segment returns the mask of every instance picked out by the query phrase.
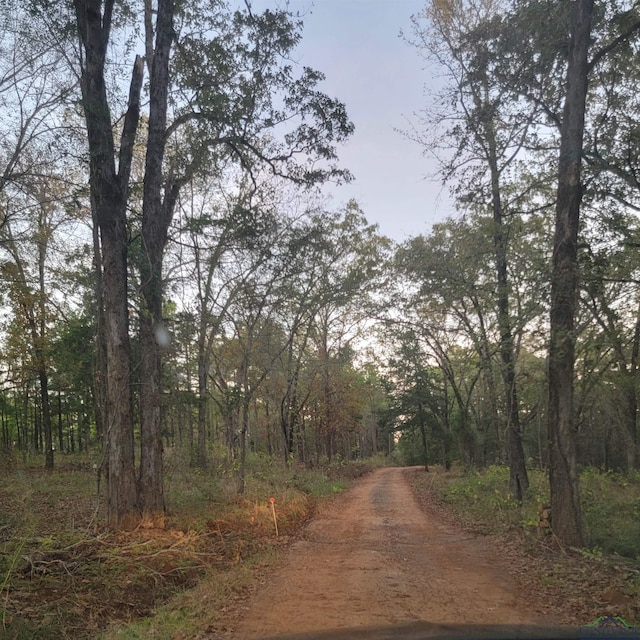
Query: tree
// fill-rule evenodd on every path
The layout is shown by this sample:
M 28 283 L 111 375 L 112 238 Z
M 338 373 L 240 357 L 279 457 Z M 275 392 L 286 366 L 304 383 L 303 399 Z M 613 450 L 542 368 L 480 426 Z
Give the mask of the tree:
M 384 275 L 385 256 L 388 242 L 379 236 L 375 227 L 367 223 L 362 212 L 355 202 L 349 202 L 341 212 L 311 209 L 302 219 L 289 222 L 287 233 L 283 235 L 282 258 L 287 261 L 286 277 L 282 282 L 276 320 L 285 333 L 285 348 L 278 359 L 276 370 L 278 384 L 271 385 L 274 403 L 279 407 L 279 420 L 284 446 L 284 458 L 289 462 L 304 443 L 300 440 L 303 412 L 309 409 L 312 391 L 318 389 L 316 378 L 321 377 L 327 392 L 330 375 L 330 360 L 349 346 L 371 306 L 369 298 Z M 323 402 L 324 411 L 332 411 L 333 403 Z M 325 413 L 324 424 L 333 423 Z
M 425 471 L 429 471 L 430 454 L 428 444 L 432 434 L 427 432 L 427 428 L 446 416 L 446 411 L 435 398 L 434 390 L 435 386 L 430 378 L 430 372 L 425 363 L 427 359 L 421 351 L 416 335 L 409 331 L 400 336 L 400 341 L 398 357 L 390 360 L 389 364 L 395 379 L 395 386 L 398 395 L 395 399 L 395 412 L 401 421 L 400 426 L 403 432 L 413 431 L 417 427 L 420 435 L 422 450 L 422 461 Z M 443 429 L 439 428 L 441 434 Z
M 0 127 L 0 225 L 5 223 L 7 215 L 4 198 L 19 193 L 20 187 L 41 176 L 51 176 L 50 166 L 64 164 L 65 150 L 60 141 L 62 137 L 61 112 L 68 104 L 68 99 L 74 88 L 74 81 L 64 70 L 63 61 L 64 57 L 51 40 L 43 35 L 32 19 L 27 7 L 13 0 L 9 0 L 0 7 L 0 106 L 3 115 Z
M 315 89 L 323 75 L 306 68 L 298 78 L 284 61 L 300 38 L 299 26 L 286 11 L 236 12 L 230 16 L 222 5 L 215 11 L 198 4 L 180 13 L 181 29 L 173 29 L 175 9 L 172 0 L 159 0 L 153 24 L 151 3 L 145 3 L 146 63 L 150 70 L 146 154 L 142 203 L 142 250 L 139 264 L 143 305 L 140 320 L 141 368 L 143 372 L 140 476 L 136 495 L 133 468 L 132 422 L 127 389 L 130 352 L 126 311 L 127 255 L 126 232 L 126 210 L 133 145 L 139 117 L 139 102 L 144 62 L 138 57 L 134 66 L 127 113 L 123 121 L 118 170 L 104 72 L 112 25 L 120 6 L 112 0 L 74 0 L 75 19 L 82 45 L 81 83 L 90 154 L 92 198 L 101 232 L 104 303 L 106 314 L 109 393 L 110 434 L 110 475 L 124 480 L 109 485 L 114 508 L 109 510 L 112 525 L 131 525 L 140 517 L 151 523 L 162 523 L 163 510 L 160 424 L 161 344 L 167 340 L 162 320 L 163 256 L 179 192 L 199 172 L 218 171 L 228 163 L 238 163 L 256 183 L 267 173 L 279 175 L 305 187 L 333 178 L 349 178 L 348 173 L 336 167 L 335 143 L 346 139 L 353 129 L 342 104 Z M 276 107 L 274 95 L 281 97 Z
M 253 269 L 243 277 L 237 295 L 233 296 L 232 303 L 229 308 L 227 323 L 233 327 L 237 358 L 233 366 L 234 372 L 233 394 L 236 401 L 239 449 L 239 475 L 238 492 L 243 495 L 245 487 L 247 443 L 250 427 L 250 410 L 252 402 L 266 378 L 272 371 L 274 363 L 286 347 L 280 329 L 273 323 L 273 317 L 282 301 L 280 296 L 282 279 L 286 276 L 286 261 L 284 264 L 269 252 L 265 260 L 265 252 L 259 252 L 257 263 L 261 266 L 259 272 Z M 265 242 L 265 247 L 270 243 Z
M 538 111 L 518 102 L 517 95 L 509 85 L 496 82 L 499 69 L 507 63 L 499 55 L 499 13 L 504 10 L 504 2 L 464 1 L 429 2 L 424 14 L 429 26 L 423 26 L 420 17 L 413 17 L 414 31 L 422 48 L 444 68 L 449 82 L 440 99 L 446 110 L 426 111 L 431 140 L 425 142 L 430 151 L 438 150 L 440 129 L 446 127 L 445 135 L 453 151 L 442 163 L 441 173 L 445 181 L 458 179 L 458 203 L 466 208 L 489 210 L 493 223 L 490 232 L 492 237 L 496 279 L 495 294 L 499 334 L 500 372 L 502 378 L 507 419 L 507 445 L 510 473 L 510 488 L 513 498 L 521 501 L 528 491 L 528 480 L 522 444 L 517 380 L 515 374 L 516 358 L 510 309 L 510 287 L 507 262 L 509 229 L 508 220 L 519 198 L 519 194 L 511 194 L 510 202 L 505 196 L 506 187 L 517 161 L 522 157 L 530 140 L 530 132 Z
M 584 230 L 585 245 L 579 256 L 580 281 L 579 288 L 580 311 L 577 320 L 578 326 L 584 327 L 577 338 L 576 359 L 583 370 L 578 379 L 577 417 L 579 421 L 589 409 L 598 384 L 606 377 L 610 391 L 608 403 L 612 404 L 612 414 L 609 420 L 608 438 L 612 439 L 614 431 L 621 437 L 620 442 L 625 454 L 627 468 L 631 470 L 636 466 L 638 398 L 640 316 L 638 312 L 637 287 L 639 263 L 638 258 L 638 232 L 635 216 L 616 211 L 615 203 L 606 199 L 607 213 L 596 209 L 592 216 L 597 216 L 597 221 L 590 223 L 594 231 Z
M 242 290 L 243 283 L 267 265 L 275 250 L 281 244 L 287 223 L 278 212 L 279 204 L 277 195 L 272 195 L 269 188 L 255 189 L 246 176 L 238 182 L 204 178 L 192 181 L 180 200 L 182 247 L 188 244 L 192 267 L 187 269 L 183 259 L 181 269 L 186 271 L 185 282 L 187 291 L 195 283 L 196 294 L 193 303 L 194 314 L 197 319 L 198 404 L 197 419 L 198 428 L 196 462 L 201 467 L 206 467 L 206 440 L 210 371 L 215 341 L 224 336 L 224 328 L 230 324 L 230 307 L 237 308 L 236 299 Z
M 450 423 L 446 414 L 441 423 L 454 425 L 468 462 L 481 465 L 504 461 L 508 455 L 506 436 L 509 422 L 500 402 L 504 382 L 500 375 L 500 326 L 495 301 L 495 281 L 493 245 L 489 230 L 494 222 L 483 215 L 471 214 L 457 220 L 450 220 L 434 225 L 430 235 L 415 237 L 397 249 L 396 256 L 394 310 L 389 315 L 389 336 L 395 343 L 407 330 L 416 335 L 425 353 L 426 363 L 438 363 L 456 414 L 456 420 Z M 548 293 L 548 255 L 549 225 L 543 216 L 514 215 L 509 219 L 510 235 L 508 260 L 512 285 L 514 351 L 518 356 L 516 374 L 521 381 L 528 373 L 528 367 L 518 359 L 523 347 L 532 351 L 544 349 L 546 341 L 542 336 L 546 328 L 540 318 L 547 311 Z M 532 407 L 529 402 L 520 400 L 524 427 L 530 419 Z
M 635 39 L 619 39 L 632 29 L 638 17 L 633 7 L 627 11 L 628 3 L 617 2 L 607 7 L 608 20 L 597 31 L 598 37 L 609 38 L 613 44 L 617 37 L 619 44 L 598 62 L 596 73 L 592 72 L 590 76 L 584 157 L 584 198 L 586 213 L 590 218 L 584 226 L 594 227 L 594 233 L 587 236 L 588 256 L 581 255 L 580 269 L 586 270 L 582 283 L 582 299 L 603 331 L 616 354 L 613 366 L 619 369 L 613 376 L 621 388 L 621 395 L 616 403 L 615 422 L 622 425 L 628 468 L 638 465 L 638 342 L 640 317 L 637 313 L 637 233 L 634 214 L 638 209 L 638 168 L 639 164 L 638 127 L 640 108 L 637 89 L 638 71 L 635 61 Z M 634 309 L 632 319 L 625 312 L 629 306 Z
M 416 287 L 407 297 L 405 304 L 409 310 L 404 318 L 414 318 L 419 325 L 414 332 L 429 344 L 429 350 L 440 364 L 456 396 L 461 418 L 459 427 L 469 442 L 479 440 L 480 452 L 469 450 L 469 458 L 485 463 L 485 450 L 489 442 L 493 442 L 491 454 L 494 459 L 502 460 L 504 451 L 501 420 L 498 409 L 498 379 L 496 375 L 495 358 L 497 351 L 495 340 L 496 324 L 492 292 L 491 253 L 492 249 L 489 237 L 480 230 L 487 222 L 474 218 L 473 222 L 449 220 L 434 226 L 430 237 L 418 236 L 399 249 L 396 256 L 398 269 Z M 455 343 L 468 349 L 472 359 L 469 366 L 475 370 L 475 379 L 467 393 L 463 393 L 457 373 L 449 363 Z M 469 411 L 472 407 L 472 390 L 481 378 L 485 386 L 484 403 L 472 434 Z
M 163 287 L 162 272 L 163 256 L 181 182 L 166 182 L 163 170 L 167 137 L 167 114 L 170 83 L 169 67 L 171 50 L 174 38 L 174 18 L 175 6 L 173 0 L 158 0 L 154 33 L 149 31 L 152 20 L 152 1 L 145 2 L 145 43 L 155 42 L 146 48 L 146 63 L 149 69 L 149 109 L 143 189 L 141 234 L 142 246 L 140 265 L 140 287 L 144 302 L 141 309 L 139 330 L 141 351 L 140 422 L 141 437 L 138 500 L 143 522 L 156 526 L 164 526 L 164 497 L 163 492 L 161 419 L 161 351 L 168 346 L 169 338 L 162 319 Z
M 478 22 L 476 30 L 465 30 L 462 39 L 445 38 L 444 47 L 460 63 L 457 101 L 470 97 L 465 116 L 475 115 L 480 135 L 469 129 L 452 127 L 451 132 L 461 140 L 449 165 L 453 172 L 468 162 L 470 176 L 476 176 L 478 159 L 488 161 L 491 187 L 489 193 L 495 220 L 502 198 L 496 198 L 496 176 L 500 179 L 502 171 L 491 159 L 502 157 L 491 150 L 513 150 L 505 155 L 508 162 L 524 150 L 527 161 L 539 167 L 557 154 L 556 208 L 556 232 L 552 256 L 549 394 L 550 485 L 558 503 L 554 508 L 558 533 L 569 544 L 579 544 L 579 505 L 575 467 L 575 419 L 573 392 L 576 299 L 578 278 L 577 243 L 583 186 L 581 176 L 589 77 L 611 55 L 626 48 L 640 26 L 635 3 L 602 3 L 578 1 L 567 3 L 433 2 L 434 14 L 446 25 L 453 25 L 453 33 L 471 17 L 494 16 Z M 541 168 L 536 176 L 516 163 L 514 169 L 520 178 L 508 185 L 510 194 L 519 183 L 523 188 L 522 194 L 529 198 L 536 185 L 548 181 L 549 172 Z M 606 94 L 616 72 L 609 71 L 602 76 L 597 104 L 613 107 L 616 103 L 613 93 Z M 609 113 L 606 109 L 602 118 L 593 118 L 593 136 L 610 129 Z M 500 262 L 500 234 L 493 236 L 498 266 Z M 597 41 L 600 45 L 589 58 L 590 47 Z M 595 153 L 589 158 L 594 166 L 600 161 Z M 501 323 L 502 345 L 507 332 Z M 479 142 L 480 153 L 473 146 L 473 142 Z M 498 294 L 502 279 L 498 273 Z M 605 162 L 608 171 L 615 166 Z
M 80 85 L 90 159 L 89 165 L 91 202 L 95 223 L 100 230 L 101 272 L 103 307 L 106 350 L 106 400 L 105 409 L 107 460 L 107 519 L 110 527 L 127 529 L 136 527 L 140 521 L 134 458 L 133 417 L 130 397 L 130 354 L 127 273 L 127 208 L 129 185 L 135 138 L 140 112 L 140 95 L 143 77 L 143 59 L 138 57 L 134 63 L 127 107 L 118 152 L 114 140 L 111 112 L 105 79 L 105 67 L 110 40 L 115 0 L 82 0 L 74 0 L 75 19 L 82 48 Z
M 15 314 L 24 324 L 31 341 L 32 364 L 39 381 L 43 431 L 45 443 L 45 468 L 54 469 L 54 451 L 49 387 L 50 367 L 50 338 L 49 334 L 51 310 L 51 304 L 45 281 L 48 260 L 53 232 L 59 221 L 55 221 L 56 203 L 46 196 L 47 191 L 54 191 L 51 180 L 41 179 L 36 183 L 32 183 L 29 190 L 32 201 L 25 205 L 35 210 L 31 224 L 16 237 L 13 230 L 15 220 L 10 209 L 0 232 L 0 239 L 3 248 L 10 257 L 2 266 L 3 273 L 9 284 L 9 294 L 15 309 Z M 35 258 L 36 274 L 30 273 L 30 260 L 28 254 L 30 249 L 34 250 Z
M 554 533 L 565 543 L 578 547 L 582 546 L 582 532 L 576 463 L 574 415 L 573 411 L 574 333 L 574 321 L 577 292 L 577 242 L 582 191 L 581 171 L 589 63 L 588 56 L 594 0 L 578 0 L 574 5 L 567 71 L 567 85 L 561 132 L 561 143 L 558 167 L 558 182 L 551 290 L 549 361 L 549 425 L 550 485 Z
M 554 528 L 564 542 L 578 545 L 581 540 L 580 513 L 576 470 L 574 393 L 573 386 L 575 348 L 578 271 L 578 240 L 581 204 L 584 187 L 582 176 L 582 161 L 585 150 L 585 127 L 590 75 L 603 61 L 631 39 L 640 27 L 635 3 L 599 3 L 577 0 L 570 3 L 515 3 L 504 25 L 503 53 L 519 61 L 517 74 L 508 73 L 500 78 L 500 82 L 516 88 L 519 95 L 542 110 L 551 126 L 557 128 L 559 144 L 557 152 L 556 215 L 552 260 L 549 362 L 549 430 L 550 480 L 553 506 Z M 535 151 L 548 158 L 553 145 Z
M 49 396 L 49 334 L 51 315 L 51 298 L 44 281 L 50 265 L 50 249 L 56 227 L 60 222 L 60 203 L 65 197 L 60 186 L 65 163 L 63 149 L 59 142 L 61 132 L 60 117 L 73 86 L 73 80 L 63 71 L 58 71 L 63 58 L 49 40 L 40 36 L 26 8 L 15 2 L 8 2 L 0 8 L 0 108 L 3 112 L 0 127 L 0 249 L 4 256 L 2 268 L 7 284 L 7 289 L 17 320 L 30 337 L 31 366 L 38 378 L 41 417 L 45 441 L 45 468 L 53 468 L 54 454 Z

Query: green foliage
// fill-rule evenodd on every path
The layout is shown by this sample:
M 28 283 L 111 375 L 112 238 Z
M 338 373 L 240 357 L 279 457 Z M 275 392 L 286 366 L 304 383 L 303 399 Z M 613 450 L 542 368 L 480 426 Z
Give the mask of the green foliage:
M 177 136 L 171 140 L 175 168 L 206 173 L 231 159 L 256 176 L 264 169 L 303 185 L 319 184 L 329 179 L 348 180 L 351 174 L 336 166 L 336 143 L 344 142 L 354 130 L 343 104 L 321 92 L 318 87 L 324 78 L 323 74 L 307 67 L 299 70 L 288 62 L 301 38 L 301 23 L 290 11 L 267 9 L 261 13 L 234 11 L 224 2 L 217 2 L 214 7 L 204 1 L 180 5 L 176 18 L 180 28 L 171 64 L 171 75 L 176 91 L 184 100 L 176 105 L 176 118 L 170 128 Z
M 603 550 L 599 547 L 595 547 L 592 549 L 583 549 L 582 552 L 583 557 L 592 560 L 602 560 L 603 556 Z
M 71 314 L 65 320 L 64 324 L 60 324 L 57 328 L 57 336 L 53 339 L 52 350 L 52 360 L 56 369 L 51 379 L 59 389 L 68 389 L 88 395 L 92 384 L 95 355 L 95 321 L 87 316 L 82 316 L 75 314 Z
M 640 476 L 638 472 L 629 474 L 601 471 L 590 466 L 581 472 L 580 488 L 586 547 L 583 551 L 584 556 L 593 559 L 598 559 L 611 554 L 615 554 L 634 559 L 640 559 Z M 503 526 L 524 527 L 527 531 L 537 528 L 539 520 L 538 505 L 549 503 L 548 480 L 546 473 L 536 470 L 530 470 L 531 482 L 529 497 L 521 507 L 511 499 L 508 488 L 509 482 L 509 471 L 507 467 L 495 465 L 484 470 L 464 472 L 458 469 L 445 476 L 443 480 L 434 485 L 437 496 L 452 507 L 463 519 L 473 521 L 484 531 L 499 531 Z
M 604 472 L 591 467 L 584 470 L 581 475 L 581 498 L 583 522 L 587 547 L 593 550 L 599 550 L 601 554 L 615 553 L 628 558 L 640 559 L 640 476 L 637 472 L 626 474 L 610 471 Z
M 456 511 L 481 523 L 481 529 L 489 531 L 497 531 L 506 526 L 521 526 L 525 524 L 537 524 L 537 504 L 544 502 L 544 479 L 540 473 L 532 473 L 529 499 L 522 505 L 512 498 L 509 489 L 509 470 L 507 466 L 493 465 L 482 471 L 472 470 L 465 472 L 456 471 L 451 475 L 451 479 L 438 489 L 438 496 L 453 507 Z

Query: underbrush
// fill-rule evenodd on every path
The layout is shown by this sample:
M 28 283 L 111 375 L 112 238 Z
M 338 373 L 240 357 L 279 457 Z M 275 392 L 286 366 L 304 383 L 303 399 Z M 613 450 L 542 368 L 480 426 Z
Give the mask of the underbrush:
M 481 471 L 475 470 L 464 470 L 457 466 L 445 474 L 434 469 L 434 478 L 425 477 L 423 482 L 432 482 L 436 499 L 449 505 L 466 524 L 473 524 L 474 528 L 484 533 L 498 533 L 506 528 L 538 526 L 538 505 L 547 504 L 549 500 L 548 484 L 544 475 L 537 471 L 529 471 L 530 489 L 529 499 L 522 505 L 512 498 L 509 491 L 509 469 L 503 466 L 493 465 Z
M 422 482 L 432 482 L 436 498 L 452 507 L 460 517 L 474 523 L 476 528 L 486 533 L 497 533 L 505 528 L 518 527 L 533 532 L 539 527 L 539 506 L 549 504 L 548 476 L 540 470 L 529 470 L 530 489 L 528 499 L 521 505 L 510 496 L 509 489 L 509 471 L 508 467 L 495 465 L 481 471 L 466 471 L 456 468 L 447 474 L 441 474 L 437 482 L 427 476 Z M 585 554 L 601 555 L 616 554 L 629 559 L 640 560 L 640 474 L 623 474 L 587 468 L 580 474 L 580 491 L 586 548 Z
M 53 473 L 19 463 L 7 470 L 0 485 L 0 636 L 18 639 L 56 638 L 93 638 L 111 628 L 110 637 L 151 638 L 192 637 L 215 624 L 223 601 L 243 592 L 255 573 L 272 563 L 279 548 L 290 540 L 313 515 L 319 500 L 343 491 L 349 481 L 372 467 L 365 464 L 340 464 L 312 472 L 296 466 L 286 467 L 267 457 L 254 455 L 249 458 L 244 495 L 238 497 L 235 465 L 219 461 L 206 472 L 167 460 L 165 479 L 167 529 L 142 529 L 127 533 L 113 533 L 103 529 L 104 501 L 97 493 L 98 480 L 89 457 L 61 456 Z
M 509 469 L 501 466 L 493 466 L 481 471 L 466 470 L 456 467 L 448 473 L 434 466 L 431 473 L 415 473 L 412 481 L 418 497 L 443 517 L 452 516 L 465 527 L 478 533 L 496 536 L 496 546 L 512 564 L 512 572 L 522 580 L 522 588 L 546 603 L 547 611 L 570 624 L 587 622 L 603 615 L 619 616 L 636 626 L 640 625 L 640 474 L 623 475 L 590 468 L 581 471 L 580 490 L 586 547 L 578 550 L 564 548 L 548 529 L 539 527 L 539 505 L 549 505 L 548 478 L 543 471 L 529 469 L 530 495 L 521 506 L 509 495 Z
M 600 554 L 617 554 L 624 557 L 640 560 L 640 473 L 624 474 L 609 472 L 601 472 L 593 468 L 588 468 L 582 472 L 580 490 L 585 535 L 587 546 L 596 556 Z

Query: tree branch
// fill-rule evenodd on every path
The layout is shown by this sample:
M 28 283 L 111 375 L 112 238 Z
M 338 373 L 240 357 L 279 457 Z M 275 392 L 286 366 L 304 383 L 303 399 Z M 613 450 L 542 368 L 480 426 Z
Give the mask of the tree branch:
M 637 20 L 624 32 L 617 37 L 608 45 L 597 51 L 588 65 L 588 71 L 590 72 L 600 60 L 629 38 L 636 31 L 640 30 L 640 20 Z

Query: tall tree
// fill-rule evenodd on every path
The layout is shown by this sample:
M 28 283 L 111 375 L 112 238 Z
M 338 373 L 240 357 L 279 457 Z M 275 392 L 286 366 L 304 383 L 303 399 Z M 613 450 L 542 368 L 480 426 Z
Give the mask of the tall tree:
M 140 262 L 141 291 L 144 301 L 140 316 L 141 375 L 140 396 L 140 422 L 141 440 L 138 496 L 143 522 L 156 526 L 164 526 L 164 501 L 163 492 L 161 419 L 161 349 L 168 347 L 169 337 L 162 320 L 163 287 L 162 272 L 163 256 L 176 203 L 180 183 L 165 184 L 163 170 L 166 141 L 168 95 L 170 84 L 169 66 L 171 49 L 174 38 L 173 26 L 175 7 L 173 0 L 157 0 L 155 32 L 149 32 L 149 26 L 152 22 L 152 2 L 145 2 L 145 42 L 155 42 L 153 48 L 147 44 L 146 61 L 150 69 L 149 88 L 149 108 L 142 209 L 142 256 Z
M 215 340 L 223 336 L 223 327 L 229 323 L 230 306 L 234 305 L 246 279 L 261 271 L 281 241 L 283 223 L 276 211 L 278 205 L 252 187 L 246 175 L 238 185 L 214 178 L 192 181 L 181 199 L 182 233 L 192 258 L 192 266 L 187 275 L 187 288 L 190 289 L 195 279 L 194 312 L 197 318 L 198 405 L 197 418 L 198 427 L 196 463 L 203 468 L 207 465 L 207 445 L 206 438 L 209 401 L 209 373 Z
M 519 95 L 540 108 L 558 134 L 555 232 L 552 259 L 550 339 L 549 350 L 549 401 L 548 428 L 551 485 L 554 528 L 561 539 L 569 544 L 579 544 L 581 540 L 580 510 L 576 470 L 574 393 L 573 389 L 578 275 L 578 238 L 583 190 L 582 165 L 585 148 L 585 129 L 590 75 L 601 62 L 632 39 L 640 27 L 637 3 L 576 0 L 569 3 L 514 3 L 503 30 L 504 53 L 510 58 L 519 60 L 519 72 L 499 77 L 500 82 L 515 88 Z M 535 152 L 549 159 L 554 146 L 540 145 Z
M 32 183 L 29 189 L 32 200 L 25 204 L 24 199 L 19 205 L 32 209 L 32 220 L 26 225 L 15 218 L 10 207 L 7 211 L 4 224 L 0 230 L 0 245 L 8 257 L 2 264 L 2 271 L 8 285 L 9 297 L 15 310 L 16 319 L 24 326 L 30 338 L 33 369 L 38 377 L 40 396 L 41 421 L 44 438 L 45 468 L 54 469 L 54 451 L 49 387 L 50 367 L 50 327 L 51 305 L 50 294 L 47 290 L 46 281 L 50 247 L 55 226 L 60 222 L 55 220 L 57 212 L 56 203 L 45 194 L 54 192 L 53 182 L 42 178 L 36 183 Z M 18 234 L 14 233 L 14 225 L 23 228 Z
M 458 201 L 461 206 L 489 210 L 493 223 L 490 231 L 493 242 L 495 277 L 495 295 L 499 333 L 500 373 L 502 378 L 507 419 L 507 440 L 511 493 L 515 499 L 522 500 L 528 490 L 528 479 L 522 442 L 517 382 L 515 372 L 516 361 L 510 305 L 511 288 L 508 273 L 508 246 L 510 209 L 518 199 L 512 195 L 510 203 L 504 194 L 514 166 L 526 149 L 536 112 L 525 103 L 519 104 L 513 89 L 496 81 L 497 67 L 505 66 L 505 61 L 498 55 L 500 30 L 495 28 L 506 5 L 498 0 L 439 0 L 428 3 L 423 16 L 413 18 L 414 31 L 422 48 L 445 69 L 449 82 L 440 99 L 448 111 L 444 113 L 440 110 L 426 112 L 431 141 L 427 142 L 430 152 L 437 148 L 443 125 L 454 152 L 443 162 L 442 173 L 445 180 L 458 179 Z M 449 113 L 453 104 L 454 114 Z
M 106 393 L 107 499 L 107 517 L 109 525 L 115 528 L 134 528 L 140 521 L 134 458 L 133 418 L 130 390 L 130 365 L 129 316 L 127 290 L 128 256 L 127 205 L 134 144 L 140 111 L 140 95 L 143 77 L 143 59 L 136 58 L 131 79 L 128 104 L 117 153 L 114 139 L 110 104 L 107 95 L 105 69 L 116 0 L 74 0 L 75 18 L 82 51 L 80 62 L 82 103 L 85 118 L 90 159 L 89 163 L 91 199 L 96 224 L 100 231 L 104 325 L 106 336 Z
M 126 14 L 115 0 L 74 0 L 76 23 L 82 44 L 81 83 L 91 159 L 92 199 L 101 233 L 104 304 L 107 314 L 107 360 L 112 362 L 108 375 L 111 418 L 110 477 L 117 472 L 112 467 L 122 468 L 123 486 L 110 492 L 116 505 L 123 495 L 122 510 L 109 519 L 114 525 L 131 523 L 141 516 L 145 522 L 161 524 L 163 517 L 160 369 L 162 344 L 169 340 L 162 322 L 163 258 L 178 196 L 185 184 L 199 173 L 219 170 L 230 163 L 237 163 L 257 183 L 266 173 L 280 175 L 304 187 L 332 178 L 348 179 L 349 173 L 336 167 L 335 143 L 344 140 L 353 130 L 342 104 L 315 89 L 323 75 L 306 68 L 296 78 L 292 67 L 284 62 L 300 38 L 300 26 L 287 11 L 229 12 L 223 2 L 211 9 L 205 2 L 180 10 L 180 29 L 174 28 L 175 6 L 171 0 L 145 3 L 145 48 L 149 77 L 149 110 L 143 192 L 140 270 L 142 303 L 140 324 L 143 380 L 141 391 L 141 465 L 135 494 L 131 411 L 128 400 L 128 368 L 129 354 L 126 297 L 127 272 L 126 211 L 133 144 L 139 117 L 139 100 L 144 62 L 138 57 L 134 66 L 128 109 L 123 123 L 117 172 L 105 73 L 112 23 Z
M 599 220 L 587 222 L 592 229 L 584 229 L 583 236 L 585 240 L 579 259 L 580 277 L 579 293 L 582 315 L 577 321 L 579 326 L 590 325 L 577 337 L 576 358 L 592 365 L 578 377 L 579 391 L 576 414 L 579 420 L 589 403 L 588 391 L 606 375 L 615 398 L 615 417 L 610 420 L 610 432 L 616 432 L 624 438 L 627 466 L 630 471 L 636 466 L 638 437 L 638 399 L 640 320 L 637 295 L 640 264 L 638 260 L 638 230 L 635 216 L 616 211 L 616 204 L 608 198 L 603 205 L 607 210 L 606 214 L 597 208 L 593 213 Z M 603 352 L 603 358 L 598 358 L 598 352 Z
M 561 130 L 561 142 L 558 167 L 558 184 L 551 287 L 551 303 L 549 357 L 549 444 L 552 517 L 554 532 L 564 543 L 579 547 L 583 542 L 576 462 L 574 413 L 573 409 L 574 387 L 573 383 L 575 334 L 574 321 L 577 297 L 577 250 L 580 208 L 582 193 L 581 170 L 589 65 L 588 55 L 590 42 L 594 0 L 577 0 L 573 5 L 573 11 L 567 71 L 567 83 Z
M 347 178 L 349 174 L 335 166 L 334 142 L 345 139 L 352 131 L 342 105 L 314 89 L 321 76 L 305 68 L 301 78 L 294 78 L 282 59 L 300 39 L 299 28 L 285 11 L 266 11 L 260 15 L 237 12 L 227 19 L 223 9 L 213 13 L 205 7 L 197 7 L 191 19 L 199 22 L 188 27 L 199 30 L 203 21 L 221 34 L 207 41 L 186 32 L 177 36 L 171 79 L 170 56 L 174 37 L 173 2 L 159 0 L 150 81 L 149 135 L 147 140 L 142 223 L 143 256 L 140 267 L 145 305 L 141 319 L 141 341 L 146 381 L 142 388 L 142 444 L 140 485 L 142 506 L 152 521 L 161 515 L 160 356 L 162 326 L 162 259 L 180 188 L 197 173 L 210 170 L 210 160 L 216 157 L 219 163 L 236 162 L 250 173 L 255 184 L 261 172 L 279 175 L 305 188 L 332 178 Z M 183 104 L 175 104 L 175 118 L 167 123 L 168 96 L 173 81 L 191 98 Z M 297 121 L 298 126 L 286 132 L 284 143 L 264 143 L 265 134 L 287 120 Z M 164 171 L 166 143 L 173 139 L 169 169 Z M 284 108 L 275 108 L 273 97 L 278 92 L 284 96 Z M 297 154 L 307 160 L 292 161 Z M 321 167 L 316 160 L 324 160 L 328 165 Z
M 638 284 L 633 275 L 620 273 L 620 267 L 626 263 L 633 270 L 638 263 L 636 256 L 638 244 L 634 212 L 638 211 L 640 147 L 639 140 L 640 103 L 637 88 L 640 71 L 636 62 L 636 39 L 624 39 L 598 63 L 597 73 L 591 73 L 585 148 L 585 205 L 594 212 L 587 224 L 595 229 L 593 235 L 588 238 L 589 256 L 584 265 L 589 271 L 583 281 L 583 299 L 606 334 L 615 353 L 619 374 L 613 378 L 621 378 L 624 399 L 617 409 L 625 408 L 623 421 L 626 441 L 627 466 L 632 469 L 640 459 L 638 416 L 638 359 L 640 328 L 640 316 L 637 312 Z M 612 43 L 634 27 L 637 17 L 637 8 L 631 7 L 627 12 L 628 3 L 616 2 L 607 7 L 610 20 L 605 22 L 605 33 L 613 30 Z M 631 321 L 611 298 L 611 294 L 627 297 L 626 306 L 633 306 L 635 318 Z M 627 255 L 627 260 L 619 261 L 620 255 Z
M 329 383 L 329 362 L 355 335 L 355 330 L 371 308 L 370 295 L 383 279 L 388 241 L 377 233 L 377 228 L 368 224 L 356 202 L 349 202 L 343 211 L 333 212 L 314 210 L 306 217 L 290 226 L 283 251 L 288 261 L 288 275 L 283 285 L 282 300 L 277 311 L 278 321 L 286 333 L 286 348 L 279 359 L 278 368 L 282 383 L 276 401 L 279 407 L 280 425 L 284 443 L 284 456 L 287 461 L 294 455 L 303 413 L 307 405 L 315 376 L 323 376 L 326 390 Z M 324 409 L 331 411 L 329 403 L 323 403 Z
M 411 330 L 400 335 L 398 355 L 390 360 L 389 364 L 397 380 L 396 384 L 398 395 L 395 399 L 395 413 L 402 417 L 401 431 L 408 431 L 418 429 L 422 446 L 422 460 L 425 470 L 429 472 L 429 466 L 430 453 L 428 447 L 429 435 L 427 431 L 428 421 L 432 426 L 436 421 L 444 419 L 446 412 L 435 400 L 428 368 L 425 365 L 427 359 L 421 351 L 420 345 L 416 335 Z

